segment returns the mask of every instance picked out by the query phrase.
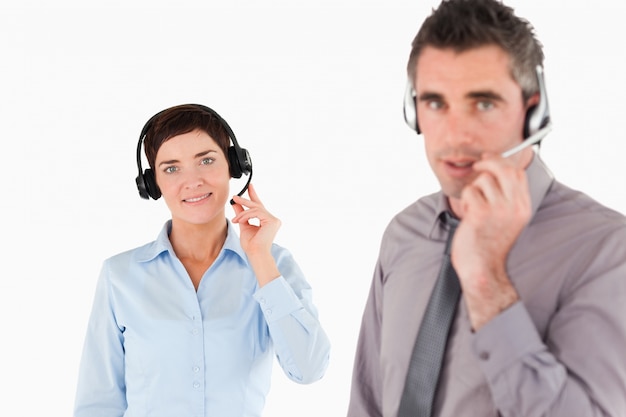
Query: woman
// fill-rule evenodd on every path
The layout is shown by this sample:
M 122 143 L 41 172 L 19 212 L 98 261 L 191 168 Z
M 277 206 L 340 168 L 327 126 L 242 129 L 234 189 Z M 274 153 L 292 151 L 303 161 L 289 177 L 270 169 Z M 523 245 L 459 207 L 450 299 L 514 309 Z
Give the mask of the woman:
M 88 326 L 80 368 L 74 416 L 111 416 L 260 416 L 269 387 L 274 353 L 287 376 L 298 383 L 310 383 L 322 378 L 328 363 L 330 344 L 318 321 L 309 286 L 297 264 L 287 250 L 273 243 L 281 222 L 266 210 L 251 183 L 248 189 L 249 200 L 237 194 L 230 201 L 236 215 L 229 222 L 225 216 L 225 206 L 230 197 L 229 178 L 251 173 L 251 164 L 246 151 L 240 148 L 228 124 L 210 108 L 196 104 L 171 107 L 153 116 L 142 130 L 138 146 L 138 187 L 142 197 L 163 198 L 172 214 L 155 241 L 107 259 L 103 265 Z M 142 142 L 151 168 L 142 173 L 140 151 Z M 240 238 L 232 225 L 239 224 Z

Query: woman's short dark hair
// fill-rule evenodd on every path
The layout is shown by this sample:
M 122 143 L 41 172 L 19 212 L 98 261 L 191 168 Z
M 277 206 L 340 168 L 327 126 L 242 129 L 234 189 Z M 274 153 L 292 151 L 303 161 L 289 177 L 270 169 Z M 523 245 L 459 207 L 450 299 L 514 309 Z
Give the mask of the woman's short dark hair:
M 157 153 L 162 144 L 173 137 L 193 131 L 198 129 L 208 134 L 218 145 L 228 160 L 228 149 L 230 145 L 230 137 L 221 120 L 215 115 L 200 106 L 192 104 L 183 104 L 166 109 L 154 116 L 145 132 L 144 147 L 147 159 L 151 168 L 154 168 Z

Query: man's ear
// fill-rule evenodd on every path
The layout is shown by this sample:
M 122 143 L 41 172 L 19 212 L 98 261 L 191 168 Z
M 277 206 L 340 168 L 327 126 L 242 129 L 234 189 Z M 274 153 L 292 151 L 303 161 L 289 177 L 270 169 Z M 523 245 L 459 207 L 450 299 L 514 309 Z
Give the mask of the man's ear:
M 538 104 L 540 100 L 540 96 L 539 92 L 537 92 L 531 96 L 526 100 L 525 105 L 525 110 L 528 111 L 528 109 Z

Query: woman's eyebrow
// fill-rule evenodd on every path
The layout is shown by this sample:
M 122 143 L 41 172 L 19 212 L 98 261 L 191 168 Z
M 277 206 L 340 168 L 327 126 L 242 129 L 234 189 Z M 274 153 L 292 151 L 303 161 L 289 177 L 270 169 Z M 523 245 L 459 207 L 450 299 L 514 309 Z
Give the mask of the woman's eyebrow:
M 196 159 L 205 156 L 210 153 L 217 153 L 217 151 L 212 149 L 210 149 L 198 153 L 194 155 L 194 159 Z M 159 163 L 159 166 L 172 164 L 179 163 L 180 161 L 176 159 L 171 159 L 173 160 L 166 160 Z
M 197 153 L 194 157 L 195 158 L 199 158 L 205 156 L 210 153 L 215 153 L 218 151 L 211 149 L 205 151 Z

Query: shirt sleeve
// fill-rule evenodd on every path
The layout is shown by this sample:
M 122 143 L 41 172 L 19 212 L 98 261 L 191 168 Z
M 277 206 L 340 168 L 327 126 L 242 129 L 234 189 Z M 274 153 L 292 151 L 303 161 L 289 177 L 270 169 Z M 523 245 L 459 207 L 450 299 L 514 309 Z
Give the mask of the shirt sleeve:
M 496 406 L 503 417 L 524 416 L 624 416 L 626 412 L 626 246 L 623 232 L 621 239 L 606 241 L 602 251 L 596 254 L 585 271 L 575 271 L 584 277 L 569 288 L 563 288 L 564 296 L 544 335 L 538 334 L 529 311 L 522 301 L 513 305 L 480 329 L 474 336 L 473 350 L 486 377 Z
M 381 311 L 382 289 L 382 274 L 379 260 L 376 266 L 369 293 L 364 310 L 354 361 L 350 398 L 347 415 L 349 417 L 382 417 L 382 385 L 383 377 L 381 363 Z
M 123 416 L 127 407 L 125 392 L 124 365 L 124 354 L 122 338 L 122 330 L 117 326 L 113 312 L 111 294 L 107 273 L 107 266 L 105 262 L 97 283 L 92 309 L 88 323 L 80 365 L 74 410 L 74 417 L 91 417 L 96 416 L 119 417 Z
M 312 301 L 312 289 L 306 281 L 302 272 L 289 253 L 284 249 L 275 254 L 278 267 L 282 275 L 257 290 L 254 295 L 254 299 L 258 302 L 267 323 L 279 363 L 287 376 L 294 381 L 303 384 L 312 383 L 322 378 L 328 366 L 330 351 L 330 342 L 319 321 L 317 310 Z

